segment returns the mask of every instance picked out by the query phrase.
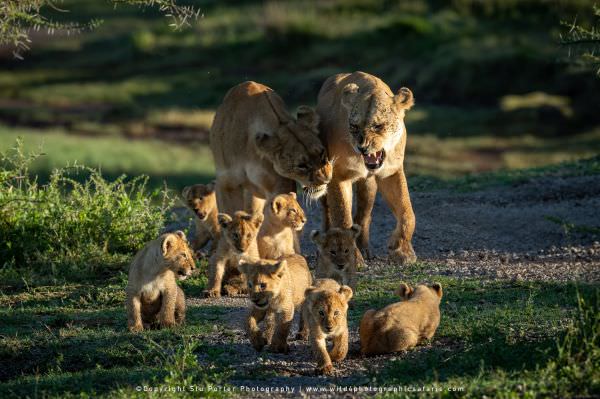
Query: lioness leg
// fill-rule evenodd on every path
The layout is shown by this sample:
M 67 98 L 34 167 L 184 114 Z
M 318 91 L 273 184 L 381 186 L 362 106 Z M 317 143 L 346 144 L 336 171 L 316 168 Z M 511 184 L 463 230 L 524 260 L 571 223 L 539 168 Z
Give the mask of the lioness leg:
M 215 187 L 218 207 L 219 212 L 231 215 L 236 211 L 244 209 L 244 194 L 243 187 L 240 185 L 230 185 L 222 178 L 217 178 Z
M 327 195 L 327 201 L 329 212 L 329 217 L 332 227 L 339 227 L 350 228 L 352 225 L 352 183 L 349 179 L 345 181 L 336 181 L 329 184 Z
M 329 230 L 331 223 L 331 221 L 329 213 L 329 209 L 327 199 L 327 195 L 323 195 L 319 200 L 320 202 L 322 213 L 322 217 L 321 228 L 324 232 L 325 231 Z
M 364 257 L 368 259 L 371 257 L 369 246 L 369 235 L 371 220 L 371 216 L 377 192 L 377 184 L 374 175 L 363 180 L 359 180 L 356 184 L 357 206 L 354 219 L 356 224 L 360 225 L 361 231 L 357 239 L 357 244 Z
M 416 256 L 413 248 L 411 242 L 415 226 L 415 216 L 412 208 L 406 178 L 402 169 L 396 173 L 386 178 L 377 180 L 378 187 L 396 218 L 397 224 L 395 229 L 388 243 L 391 258 L 403 264 L 412 263 L 416 261 Z

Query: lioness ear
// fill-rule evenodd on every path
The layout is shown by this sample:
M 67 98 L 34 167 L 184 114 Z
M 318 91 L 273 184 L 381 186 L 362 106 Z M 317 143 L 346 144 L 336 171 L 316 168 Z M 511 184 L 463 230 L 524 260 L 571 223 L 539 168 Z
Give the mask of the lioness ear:
M 320 231 L 318 230 L 312 230 L 310 233 L 310 239 L 316 244 L 320 246 L 322 243 L 322 235 Z
M 348 286 L 346 285 L 344 285 L 340 287 L 339 292 L 345 299 L 347 303 L 353 296 L 353 292 L 352 289 Z
M 406 300 L 409 299 L 410 295 L 413 293 L 413 289 L 407 284 L 402 282 L 395 292 L 397 295 Z
M 177 235 L 173 234 L 174 233 L 170 233 L 165 235 L 161 244 L 162 254 L 163 256 L 167 256 L 173 249 L 176 244 L 177 239 L 178 241 Z
M 360 234 L 362 229 L 361 228 L 358 224 L 353 224 L 350 229 L 352 232 L 353 238 L 356 239 L 359 235 Z
M 440 283 L 436 282 L 434 282 L 431 287 L 436 293 L 437 294 L 439 298 L 441 298 L 443 294 L 442 286 Z
M 281 144 L 278 136 L 274 134 L 269 134 L 262 132 L 258 132 L 255 136 L 255 142 L 258 149 L 263 152 L 271 155 L 275 153 L 280 151 Z
M 360 91 L 359 86 L 354 83 L 348 83 L 343 89 L 341 102 L 344 107 L 349 110 L 353 107 L 357 97 Z
M 402 87 L 394 97 L 394 102 L 398 108 L 408 110 L 413 107 L 414 103 L 414 99 L 412 91 L 406 87 Z
M 264 215 L 261 213 L 254 213 L 256 214 L 252 215 L 252 222 L 256 228 L 260 228 L 261 225 L 264 219 Z
M 279 214 L 279 213 L 283 207 L 283 204 L 284 200 L 282 197 L 278 196 L 274 197 L 276 198 L 273 198 L 271 206 L 272 209 L 275 214 Z
M 270 269 L 271 274 L 276 274 L 278 278 L 281 278 L 285 272 L 287 268 L 287 260 L 283 260 L 271 266 L 271 271 Z
M 189 198 L 188 196 L 190 192 L 192 187 L 191 186 L 187 186 L 183 189 L 181 194 L 184 199 L 188 199 Z
M 320 120 L 319 116 L 316 111 L 312 108 L 304 105 L 302 105 L 297 108 L 297 119 L 299 123 L 311 129 L 316 129 L 318 126 Z
M 219 213 L 218 216 L 218 221 L 221 227 L 226 228 L 232 221 L 232 217 L 227 214 L 223 213 Z

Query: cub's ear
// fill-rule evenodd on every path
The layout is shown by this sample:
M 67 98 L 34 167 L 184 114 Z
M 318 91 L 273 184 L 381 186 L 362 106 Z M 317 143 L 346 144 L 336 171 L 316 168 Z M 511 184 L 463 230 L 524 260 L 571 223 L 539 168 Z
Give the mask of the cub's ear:
M 290 195 L 295 199 L 297 199 L 297 195 L 296 192 L 290 192 L 289 195 Z
M 403 299 L 407 300 L 412 295 L 413 291 L 413 290 L 409 285 L 405 283 L 401 283 L 397 289 L 396 289 L 395 293 Z
M 350 83 L 343 87 L 341 103 L 348 110 L 352 109 L 360 91 L 359 86 L 354 83 Z
M 349 286 L 345 285 L 344 285 L 340 287 L 339 292 L 344 298 L 346 302 L 350 301 L 350 300 L 353 296 L 353 292 L 351 288 Z
M 402 87 L 394 97 L 394 102 L 399 109 L 403 109 L 408 110 L 412 108 L 414 104 L 414 99 L 412 91 L 406 87 Z
M 216 181 L 212 181 L 205 186 L 208 192 L 211 193 L 215 191 L 215 189 Z
M 173 249 L 175 247 L 176 243 L 179 238 L 176 234 L 172 233 L 170 233 L 165 235 L 161 243 L 162 255 L 166 257 Z
M 240 259 L 240 260 L 238 264 L 238 268 L 240 272 L 241 273 L 247 275 L 249 274 L 251 266 L 252 266 L 245 258 Z
M 439 298 L 441 298 L 443 294 L 442 286 L 440 283 L 436 282 L 434 282 L 431 287 L 436 293 L 437 294 Z
M 323 239 L 323 234 L 318 230 L 312 230 L 310 233 L 310 238 L 313 242 L 319 246 L 322 245 Z
M 280 196 L 275 196 L 272 201 L 271 206 L 272 209 L 275 214 L 279 214 L 282 209 L 284 205 L 285 200 L 284 198 Z
M 280 152 L 281 147 L 281 143 L 279 137 L 274 134 L 269 134 L 262 132 L 258 132 L 255 136 L 255 142 L 258 149 L 263 152 L 267 154 L 271 155 L 275 153 Z
M 285 272 L 287 268 L 287 260 L 283 260 L 279 262 L 270 266 L 270 274 L 275 274 L 279 278 L 283 277 L 283 275 Z
M 186 186 L 182 191 L 181 195 L 183 198 L 187 200 L 189 197 L 190 192 L 192 188 L 191 186 Z
M 186 242 L 187 242 L 187 238 L 186 235 L 183 231 L 179 230 L 178 230 L 174 232 L 179 238 Z
M 253 213 L 251 220 L 254 225 L 257 229 L 260 228 L 261 224 L 263 223 L 264 217 L 263 213 L 255 213 L 254 215 Z
M 232 217 L 227 214 L 223 213 L 219 213 L 218 216 L 218 223 L 219 223 L 221 227 L 226 228 L 232 221 Z
M 302 105 L 297 108 L 297 119 L 299 123 L 311 129 L 316 129 L 318 126 L 320 120 L 319 116 L 316 111 L 312 108 L 304 105 Z
M 357 224 L 353 224 L 350 229 L 352 233 L 354 239 L 356 239 L 358 237 L 362 230 L 360 226 Z

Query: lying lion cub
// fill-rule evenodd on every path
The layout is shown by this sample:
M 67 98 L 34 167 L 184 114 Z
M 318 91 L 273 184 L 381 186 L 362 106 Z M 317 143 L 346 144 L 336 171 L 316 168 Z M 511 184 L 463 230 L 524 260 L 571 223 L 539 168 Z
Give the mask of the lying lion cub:
M 192 248 L 196 251 L 201 250 L 210 240 L 211 244 L 207 254 L 210 256 L 215 252 L 218 244 L 220 233 L 220 227 L 218 221 L 218 211 L 214 186 L 214 182 L 206 185 L 201 184 L 185 187 L 182 192 L 182 196 L 190 210 L 194 212 L 195 216 L 195 237 L 192 243 Z
M 317 246 L 319 253 L 316 268 L 316 278 L 330 278 L 336 280 L 339 284 L 349 285 L 354 291 L 356 288 L 356 275 L 359 263 L 363 263 L 364 261 L 356 245 L 356 239 L 361 231 L 360 226 L 355 224 L 350 229 L 338 228 L 331 228 L 327 232 L 323 233 L 317 230 L 313 230 L 310 235 L 311 239 Z
M 264 259 L 277 259 L 283 256 L 300 253 L 299 241 L 296 232 L 301 231 L 307 221 L 304 212 L 297 200 L 295 191 L 290 193 L 277 195 L 267 203 L 264 209 L 264 214 L 265 218 L 257 239 L 260 257 Z
M 435 283 L 430 286 L 420 285 L 414 290 L 406 284 L 402 283 L 396 293 L 406 301 L 392 304 L 378 311 L 371 309 L 364 314 L 360 324 L 361 354 L 366 355 L 374 355 L 402 351 L 413 347 L 423 340 L 427 340 L 432 338 L 440 322 L 440 315 L 439 306 L 442 295 L 442 289 L 441 284 Z
M 303 328 L 299 334 L 301 338 L 308 326 L 309 334 L 309 339 L 314 353 L 317 358 L 317 366 L 316 373 L 321 374 L 330 374 L 334 371 L 332 363 L 345 359 L 348 351 L 348 339 L 349 335 L 347 323 L 347 315 L 348 303 L 353 295 L 352 289 L 345 285 L 341 285 L 331 279 L 319 279 L 315 281 L 314 286 L 307 289 L 305 293 L 306 297 L 302 310 Z M 328 352 L 326 344 L 326 339 L 333 340 L 333 348 Z
M 205 297 L 220 297 L 222 288 L 229 295 L 245 293 L 245 283 L 239 279 L 240 275 L 238 265 L 242 256 L 248 256 L 254 258 L 258 257 L 258 249 L 256 240 L 257 234 L 263 221 L 263 215 L 259 213 L 252 215 L 242 211 L 238 211 L 232 217 L 226 214 L 220 213 L 218 219 L 221 229 L 221 237 L 216 251 L 209 261 L 209 279 L 207 288 L 204 292 Z
M 130 267 L 126 292 L 127 297 L 126 304 L 128 316 L 128 327 L 130 331 L 137 332 L 157 324 L 162 327 L 169 327 L 183 322 L 185 318 L 185 296 L 181 288 L 177 286 L 176 279 L 183 280 L 190 276 L 195 267 L 193 256 L 182 230 L 174 233 L 167 233 L 148 243 L 137 253 Z
M 295 308 L 300 306 L 304 300 L 304 291 L 312 284 L 312 278 L 305 259 L 300 255 L 294 254 L 283 258 L 279 261 L 259 259 L 247 262 L 242 261 L 239 267 L 247 281 L 250 298 L 252 303 L 251 310 L 247 320 L 247 332 L 252 346 L 259 352 L 265 345 L 269 344 L 268 332 L 274 327 L 274 331 L 270 344 L 270 349 L 275 352 L 287 353 L 289 349 L 287 340 L 294 316 Z M 258 325 L 262 320 L 266 320 L 265 332 L 261 331 Z M 275 326 L 269 326 L 268 322 L 274 322 Z

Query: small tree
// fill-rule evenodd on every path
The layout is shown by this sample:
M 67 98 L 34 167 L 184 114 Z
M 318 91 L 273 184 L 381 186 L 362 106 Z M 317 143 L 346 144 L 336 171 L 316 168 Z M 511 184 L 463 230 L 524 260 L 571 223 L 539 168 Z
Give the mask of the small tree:
M 21 54 L 29 49 L 30 35 L 31 30 L 46 30 L 50 35 L 59 30 L 72 34 L 77 33 L 97 27 L 102 21 L 95 19 L 83 24 L 72 22 L 57 22 L 45 17 L 42 13 L 46 8 L 61 12 L 68 11 L 61 8 L 52 0 L 0 0 L 0 45 L 8 45 L 14 48 L 13 53 L 17 58 L 21 58 Z M 200 10 L 192 6 L 177 5 L 177 0 L 106 0 L 116 4 L 128 4 L 143 7 L 156 7 L 171 20 L 171 26 L 177 29 L 187 24 L 198 17 Z
M 600 7 L 594 5 L 591 27 L 583 27 L 576 19 L 570 23 L 562 21 L 562 25 L 569 29 L 564 35 L 561 35 L 560 43 L 568 49 L 568 57 L 573 60 L 578 64 L 596 69 L 596 73 L 600 78 Z

